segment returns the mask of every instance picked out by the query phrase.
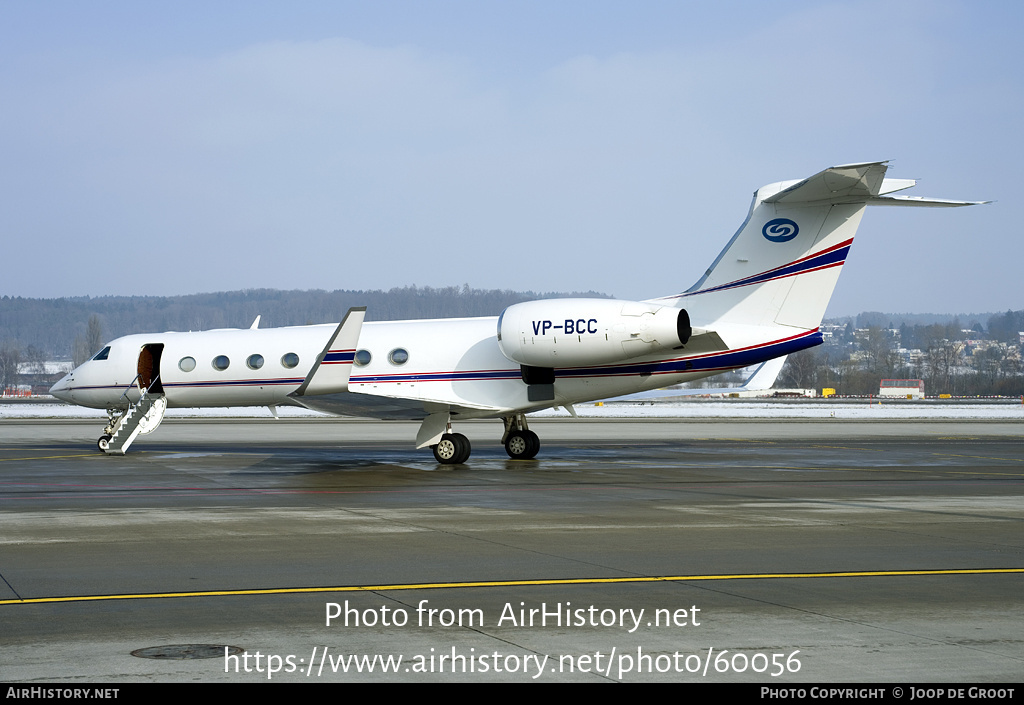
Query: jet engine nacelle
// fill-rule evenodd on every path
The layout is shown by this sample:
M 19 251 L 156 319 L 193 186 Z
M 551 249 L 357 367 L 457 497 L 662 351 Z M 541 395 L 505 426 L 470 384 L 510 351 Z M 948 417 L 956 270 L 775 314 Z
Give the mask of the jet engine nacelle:
M 690 319 L 685 309 L 648 303 L 600 299 L 552 299 L 515 304 L 505 309 L 498 320 L 498 345 L 505 357 L 522 365 L 547 368 L 583 366 L 606 364 L 673 349 L 686 343 L 691 334 Z

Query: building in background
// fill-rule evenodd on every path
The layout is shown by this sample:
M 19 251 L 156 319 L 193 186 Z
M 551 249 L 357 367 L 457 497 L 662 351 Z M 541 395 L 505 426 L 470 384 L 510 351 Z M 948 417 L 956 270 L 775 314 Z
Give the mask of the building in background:
M 924 399 L 924 382 L 920 379 L 882 379 L 880 385 L 878 397 L 895 397 L 913 399 Z

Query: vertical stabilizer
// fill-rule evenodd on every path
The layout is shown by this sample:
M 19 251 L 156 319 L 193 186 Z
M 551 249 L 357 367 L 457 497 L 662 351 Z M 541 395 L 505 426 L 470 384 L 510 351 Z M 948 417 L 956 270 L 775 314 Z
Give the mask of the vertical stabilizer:
M 729 322 L 758 325 L 782 325 L 805 330 L 817 329 L 823 316 L 868 201 L 882 192 L 886 163 L 876 162 L 830 168 L 802 181 L 778 183 L 763 187 L 757 191 L 747 220 L 701 279 L 679 298 L 695 321 L 695 325 Z
M 889 195 L 916 185 L 912 179 L 886 179 L 887 161 L 834 166 L 804 180 L 774 183 L 756 191 L 748 218 L 701 279 L 684 293 L 673 298 L 678 306 L 686 306 L 694 326 L 711 328 L 726 325 L 782 326 L 807 331 L 819 326 L 867 205 L 954 207 L 982 203 Z

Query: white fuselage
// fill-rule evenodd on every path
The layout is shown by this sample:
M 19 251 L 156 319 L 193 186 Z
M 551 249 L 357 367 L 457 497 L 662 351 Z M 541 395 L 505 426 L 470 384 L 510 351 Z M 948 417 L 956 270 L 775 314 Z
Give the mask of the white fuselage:
M 400 400 L 412 411 L 426 412 L 439 407 L 459 408 L 462 417 L 500 416 L 509 412 L 567 404 L 649 390 L 734 369 L 780 354 L 762 339 L 750 341 L 754 349 L 710 355 L 647 355 L 621 364 L 557 369 L 554 400 L 538 403 L 529 401 L 520 366 L 503 356 L 496 338 L 497 317 L 365 323 L 357 347 L 370 355 L 369 363 L 353 365 L 347 393 Z M 331 324 L 267 329 L 230 329 L 180 333 L 140 334 L 123 337 L 111 342 L 105 359 L 87 361 L 55 385 L 52 391 L 58 397 L 83 406 L 98 408 L 120 408 L 139 398 L 136 380 L 139 353 L 145 346 L 162 346 L 158 372 L 169 407 L 204 407 L 296 404 L 290 396 L 302 383 L 337 326 Z M 339 410 L 317 404 L 317 397 L 303 397 L 301 404 L 327 411 Z M 254 370 L 247 362 L 254 354 L 262 357 L 262 366 Z M 405 363 L 396 362 L 392 352 L 401 349 L 408 355 Z M 297 356 L 297 365 L 287 367 L 289 354 Z

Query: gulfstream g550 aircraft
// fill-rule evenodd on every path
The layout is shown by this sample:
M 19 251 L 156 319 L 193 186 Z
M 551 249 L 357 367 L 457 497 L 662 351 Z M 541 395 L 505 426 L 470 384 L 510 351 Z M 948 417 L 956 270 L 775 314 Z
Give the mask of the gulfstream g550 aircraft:
M 252 328 L 123 336 L 59 381 L 50 392 L 67 402 L 108 410 L 108 423 L 97 444 L 106 453 L 123 453 L 138 434 L 154 430 L 168 407 L 270 406 L 295 405 L 334 414 L 423 420 L 416 437 L 417 448 L 431 447 L 438 463 L 461 464 L 470 457 L 470 441 L 451 427 L 461 419 L 494 418 L 504 421 L 502 441 L 511 458 L 532 459 L 541 448 L 537 435 L 528 429 L 526 414 L 542 409 L 601 399 L 661 388 L 772 360 L 821 343 L 820 324 L 866 205 L 951 207 L 976 203 L 888 195 L 915 185 L 913 180 L 886 179 L 887 162 L 834 166 L 804 180 L 776 183 L 757 189 L 747 218 L 703 276 L 684 293 L 643 301 L 592 299 L 539 300 L 511 305 L 497 317 L 363 323 L 365 308 L 350 308 L 341 323 L 271 329 Z

